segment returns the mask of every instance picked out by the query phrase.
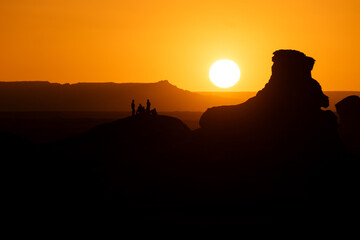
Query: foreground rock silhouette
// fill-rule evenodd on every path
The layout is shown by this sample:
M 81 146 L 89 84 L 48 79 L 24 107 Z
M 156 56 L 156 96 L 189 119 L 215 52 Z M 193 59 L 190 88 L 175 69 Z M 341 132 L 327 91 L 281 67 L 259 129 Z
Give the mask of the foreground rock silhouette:
M 338 146 L 339 140 L 337 133 L 337 127 L 336 116 L 330 111 L 325 111 L 320 108 L 329 106 L 328 98 L 322 91 L 320 84 L 312 78 L 311 73 L 315 60 L 296 50 L 279 50 L 274 53 L 273 60 L 272 75 L 269 81 L 264 88 L 257 93 L 256 96 L 241 104 L 232 106 L 223 106 L 210 108 L 203 114 L 200 120 L 200 125 L 203 130 L 207 132 L 220 133 L 226 133 L 232 135 L 240 135 L 261 141 L 266 141 L 270 144 L 280 144 L 285 141 L 291 140 L 300 142 L 305 140 L 307 145 L 315 144 L 311 147 L 325 147 L 330 149 Z
M 358 176 L 354 158 L 345 151 L 338 135 L 336 116 L 331 112 L 320 109 L 328 105 L 328 98 L 322 93 L 320 85 L 310 76 L 314 60 L 297 51 L 291 50 L 281 50 L 274 53 L 273 73 L 268 84 L 255 97 L 240 105 L 216 107 L 205 112 L 200 121 L 201 129 L 192 131 L 178 119 L 159 115 L 139 115 L 100 125 L 85 133 L 60 141 L 42 145 L 36 155 L 44 167 L 35 173 L 45 172 L 42 176 L 44 180 L 38 187 L 48 201 L 40 205 L 46 212 L 53 211 L 50 215 L 66 217 L 68 221 L 81 219 L 100 221 L 113 217 L 119 221 L 132 224 L 201 223 L 310 223 L 335 223 L 346 222 L 358 199 L 349 193 L 355 192 Z M 344 114 L 340 111 L 340 119 Z

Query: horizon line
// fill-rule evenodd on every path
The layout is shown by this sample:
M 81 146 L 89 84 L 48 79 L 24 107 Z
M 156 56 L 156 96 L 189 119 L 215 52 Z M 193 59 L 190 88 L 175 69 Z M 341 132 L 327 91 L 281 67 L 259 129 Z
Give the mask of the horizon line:
M 0 83 L 24 83 L 28 82 L 37 83 L 46 83 L 64 85 L 88 84 L 150 84 L 163 83 L 167 83 L 180 89 L 187 91 L 198 93 L 228 93 L 253 92 L 257 92 L 261 90 L 262 89 L 254 90 L 230 91 L 221 89 L 217 90 L 190 90 L 178 87 L 179 86 L 175 85 L 165 78 L 164 80 L 160 80 L 155 82 L 122 82 L 108 81 L 100 82 L 94 81 L 86 82 L 88 81 L 83 81 L 71 83 L 67 82 L 63 83 L 58 82 L 54 82 L 47 80 L 0 80 Z M 360 88 L 359 90 L 324 90 L 323 88 L 323 91 L 328 92 L 360 92 Z

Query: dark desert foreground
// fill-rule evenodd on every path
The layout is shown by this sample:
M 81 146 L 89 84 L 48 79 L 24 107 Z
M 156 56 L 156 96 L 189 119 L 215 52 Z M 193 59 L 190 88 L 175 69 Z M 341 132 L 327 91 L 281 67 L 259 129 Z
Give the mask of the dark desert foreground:
M 84 133 L 99 125 L 112 122 L 116 120 L 130 116 L 131 112 L 127 111 L 119 112 L 107 112 L 103 111 L 97 112 L 84 112 L 86 111 L 76 112 L 73 111 L 69 112 L 45 111 L 37 112 L 32 111 L 30 112 L 0 112 L 0 132 L 7 132 L 26 139 L 34 143 L 45 143 L 60 140 L 82 133 Z M 183 121 L 192 130 L 199 128 L 199 120 L 203 112 L 182 112 L 161 112 L 158 114 L 176 117 Z
M 295 50 L 279 50 L 274 53 L 272 75 L 264 88 L 242 103 L 208 107 L 205 112 L 160 112 L 156 114 L 144 113 L 133 116 L 128 112 L 1 112 L 1 119 L 3 128 L 0 138 L 8 182 L 6 190 L 9 201 L 16 205 L 15 214 L 30 216 L 34 214 L 53 221 L 80 222 L 102 222 L 111 221 L 116 224 L 254 224 L 276 224 L 353 225 L 352 217 L 357 214 L 358 197 L 355 190 L 358 182 L 360 98 L 355 95 L 345 97 L 335 105 L 337 115 L 329 109 L 329 98 L 316 80 L 310 76 L 315 60 Z

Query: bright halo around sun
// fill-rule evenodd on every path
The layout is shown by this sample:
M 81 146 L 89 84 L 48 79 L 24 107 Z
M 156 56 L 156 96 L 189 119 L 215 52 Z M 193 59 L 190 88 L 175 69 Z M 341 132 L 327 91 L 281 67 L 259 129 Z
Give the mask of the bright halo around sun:
M 209 73 L 210 79 L 213 84 L 221 88 L 228 88 L 234 85 L 239 81 L 240 75 L 240 70 L 236 63 L 230 60 L 224 59 L 215 62 L 211 67 Z

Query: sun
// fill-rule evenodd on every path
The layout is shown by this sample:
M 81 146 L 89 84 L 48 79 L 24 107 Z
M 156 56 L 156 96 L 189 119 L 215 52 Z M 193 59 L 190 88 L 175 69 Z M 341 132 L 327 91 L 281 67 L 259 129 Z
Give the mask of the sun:
M 209 73 L 210 79 L 213 84 L 221 88 L 227 88 L 231 87 L 236 84 L 239 80 L 240 76 L 240 70 L 237 64 L 233 61 L 225 59 L 223 59 L 216 61 L 211 67 Z

